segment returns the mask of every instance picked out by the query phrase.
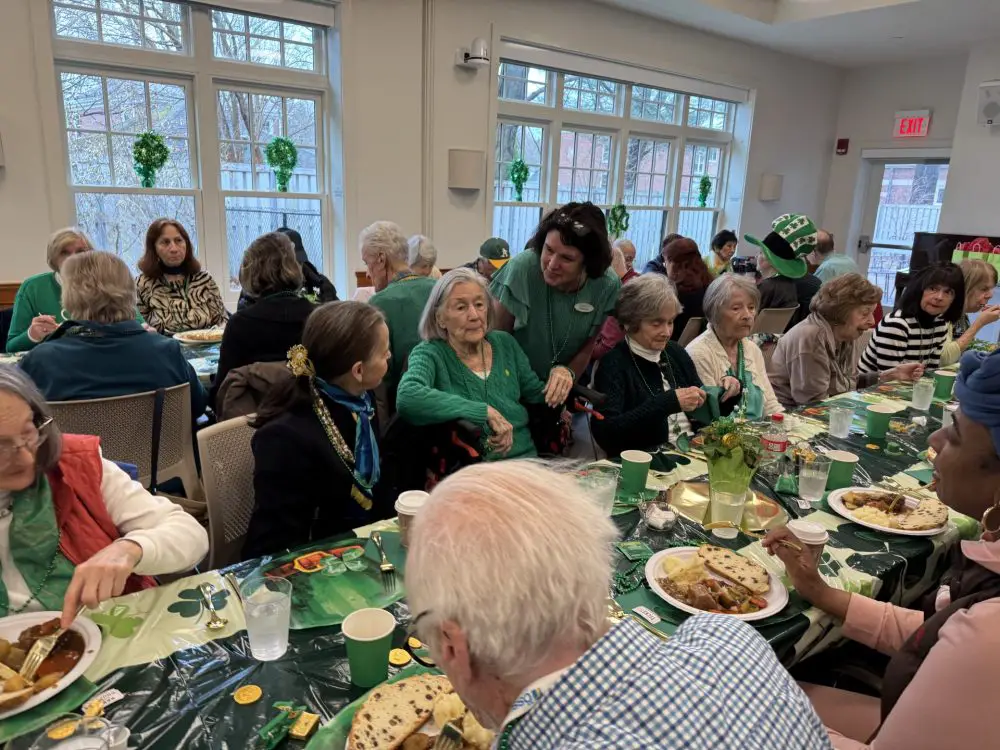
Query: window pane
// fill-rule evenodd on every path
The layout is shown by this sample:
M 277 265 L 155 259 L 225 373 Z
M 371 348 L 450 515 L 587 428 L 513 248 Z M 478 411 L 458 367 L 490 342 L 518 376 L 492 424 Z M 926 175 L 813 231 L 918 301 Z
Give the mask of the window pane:
M 175 135 L 187 137 L 188 133 L 188 125 L 185 89 L 181 86 L 150 82 L 149 89 L 153 129 L 165 135 Z
M 702 177 L 707 175 L 711 181 L 711 185 L 706 202 L 706 206 L 714 208 L 717 204 L 717 190 L 720 173 L 722 157 L 722 147 L 704 144 L 688 143 L 685 148 L 682 170 L 681 190 L 679 205 L 686 206 L 699 206 L 700 185 Z
M 143 41 L 141 26 L 141 21 L 133 18 L 104 14 L 101 20 L 102 39 L 105 43 L 126 46 L 143 46 Z
M 314 53 L 314 47 L 294 43 L 286 42 L 285 47 L 285 66 L 291 68 L 302 70 L 313 70 L 315 66 Z
M 275 137 L 283 135 L 282 118 L 282 100 L 280 96 L 260 95 L 255 94 L 251 96 L 253 117 L 252 122 L 253 141 L 267 143 Z
M 250 16 L 248 20 L 249 24 L 249 32 L 254 35 L 270 37 L 275 39 L 279 39 L 281 35 L 280 22 L 276 20 L 253 16 Z
M 550 75 L 547 70 L 509 62 L 501 62 L 499 69 L 499 98 L 508 100 L 545 105 L 549 103 L 548 96 Z
M 632 98 L 630 110 L 632 118 L 652 120 L 672 124 L 676 122 L 676 99 L 678 95 L 673 92 L 651 87 L 639 86 L 632 86 Z
M 70 131 L 68 135 L 68 150 L 72 185 L 109 185 L 111 181 L 110 166 L 107 137 L 103 134 L 74 132 Z
M 280 21 L 263 17 L 215 10 L 213 14 L 213 50 L 216 57 L 233 61 L 310 71 L 316 70 L 317 29 L 307 25 Z
M 690 211 L 680 210 L 678 217 L 678 233 L 695 241 L 700 249 L 705 253 L 710 248 L 711 240 L 716 231 L 717 211 Z
M 126 133 L 140 133 L 149 129 L 146 108 L 145 86 L 143 82 L 134 80 L 108 78 L 107 82 L 108 104 L 111 130 Z
M 612 140 L 610 135 L 565 130 L 561 132 L 560 145 L 560 164 L 557 201 L 562 203 L 572 200 L 589 200 L 598 204 L 605 204 L 609 203 L 610 165 Z
M 311 46 L 314 42 L 314 35 L 312 27 L 287 22 L 283 22 L 284 36 L 286 41 L 298 42 L 307 44 Z
M 248 53 L 247 50 L 247 38 L 239 35 L 227 33 L 215 32 L 213 35 L 213 47 L 215 57 L 225 59 L 237 61 L 246 61 Z
M 687 124 L 692 127 L 696 127 L 715 130 L 724 131 L 728 129 L 728 118 L 731 107 L 731 103 L 721 100 L 716 100 L 705 97 L 689 96 L 688 103 Z
M 133 166 L 132 149 L 135 137 L 131 135 L 112 135 L 111 140 L 112 154 L 114 170 L 114 185 L 118 187 L 139 187 L 140 183 Z M 158 173 L 157 185 L 161 182 L 159 178 L 163 170 Z
M 525 184 L 522 197 L 524 201 L 537 202 L 543 200 L 541 171 L 542 161 L 542 143 L 544 136 L 544 129 L 540 126 L 533 126 L 501 121 L 497 127 L 495 182 L 495 199 L 501 201 L 513 201 L 517 199 L 513 184 L 509 178 L 510 164 L 519 156 L 529 168 L 528 180 Z
M 115 253 L 124 259 L 132 271 L 136 274 L 138 260 L 142 257 L 145 233 L 150 223 L 157 218 L 164 217 L 174 218 L 184 225 L 197 252 L 198 235 L 195 217 L 194 196 L 100 193 L 77 193 L 75 197 L 77 222 L 92 238 L 96 247 Z
M 249 94 L 241 92 L 220 91 L 218 95 L 219 107 L 219 139 L 234 140 L 249 140 L 250 124 L 250 111 Z
M 506 205 L 502 206 L 495 206 L 493 214 L 493 225 L 492 230 L 493 236 L 500 237 L 508 241 L 512 255 L 522 250 L 534 232 L 540 220 L 542 208 L 533 206 Z
M 100 6 L 102 10 L 119 13 L 136 15 L 140 15 L 141 11 L 141 4 L 140 0 L 100 0 Z
M 323 243 L 320 201 L 316 199 L 287 199 L 267 197 L 227 197 L 225 201 L 226 213 L 226 229 L 230 288 L 235 292 L 240 288 L 238 279 L 239 271 L 245 249 L 255 238 L 284 226 L 294 229 L 302 236 L 303 244 L 310 261 L 319 269 L 323 269 Z
M 89 0 L 58 0 L 54 5 L 55 33 L 57 37 L 84 40 L 128 47 L 141 47 L 173 52 L 183 51 L 186 47 L 183 5 L 165 0 L 102 0 L 99 4 Z
M 177 22 L 182 22 L 182 8 L 180 4 L 163 0 L 146 0 L 143 4 L 144 16 L 148 18 Z
M 281 66 L 281 56 L 280 43 L 278 40 L 266 39 L 255 37 L 250 37 L 250 62 L 267 65 L 276 66 Z
M 184 188 L 192 186 L 191 166 L 190 168 L 191 158 L 189 150 L 189 143 L 188 139 L 166 138 L 166 144 L 171 152 L 168 161 L 158 173 L 156 183 L 157 187 L 170 188 Z
M 617 109 L 617 98 L 619 85 L 615 81 L 565 74 L 564 81 L 564 87 L 563 106 L 567 108 L 604 114 L 615 114 Z
M 183 50 L 183 33 L 181 25 L 148 20 L 143 23 L 145 46 L 153 49 L 178 52 Z
M 299 99 L 286 99 L 288 138 L 298 145 L 316 145 L 316 123 L 315 112 L 316 104 L 313 100 Z
M 97 25 L 97 14 L 83 10 L 55 7 L 55 30 L 56 36 L 66 38 L 75 38 L 95 42 L 99 40 Z
M 99 76 L 86 75 L 71 73 L 61 73 L 63 104 L 66 117 L 66 126 L 71 129 L 94 130 L 106 130 L 107 124 L 101 81 Z
M 213 28 L 226 31 L 239 32 L 247 32 L 247 16 L 243 14 L 226 12 L 218 10 L 212 10 Z

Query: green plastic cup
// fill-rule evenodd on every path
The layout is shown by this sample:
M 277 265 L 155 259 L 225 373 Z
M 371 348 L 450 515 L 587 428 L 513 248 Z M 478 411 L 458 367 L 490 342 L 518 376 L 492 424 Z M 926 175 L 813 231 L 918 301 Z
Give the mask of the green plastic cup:
M 632 495 L 645 490 L 652 457 L 649 453 L 638 450 L 626 450 L 621 453 L 621 462 L 620 485 L 623 492 Z
M 853 485 L 853 472 L 859 461 L 859 456 L 846 451 L 834 450 L 824 454 L 831 460 L 831 464 L 826 486 L 827 490 L 842 489 Z
M 888 404 L 874 404 L 867 407 L 866 426 L 866 434 L 870 437 L 876 439 L 881 439 L 885 437 L 891 417 L 900 410 Z
M 342 627 L 349 664 L 352 683 L 361 687 L 370 688 L 384 682 L 388 676 L 389 654 L 396 622 L 392 614 L 385 610 L 373 608 L 367 608 L 354 611 L 343 620 Z
M 935 387 L 934 394 L 934 398 L 940 400 L 951 400 L 954 386 L 957 376 L 956 372 L 944 370 L 937 370 L 934 374 L 934 381 Z

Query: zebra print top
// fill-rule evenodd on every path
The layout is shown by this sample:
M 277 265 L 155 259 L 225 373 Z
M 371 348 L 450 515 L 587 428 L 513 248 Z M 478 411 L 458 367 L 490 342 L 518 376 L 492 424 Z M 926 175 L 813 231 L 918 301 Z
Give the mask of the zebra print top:
M 191 330 L 207 328 L 222 324 L 228 316 L 218 286 L 206 271 L 199 271 L 179 281 L 169 281 L 165 278 L 153 279 L 143 274 L 137 280 L 137 305 L 148 324 L 164 335 L 170 335 Z
M 904 318 L 900 311 L 895 311 L 880 322 L 859 363 L 859 372 L 879 372 L 890 369 L 900 364 L 914 362 L 923 364 L 930 369 L 939 367 L 941 354 L 949 329 L 949 323 L 936 318 L 930 327 L 924 328 L 916 318 Z

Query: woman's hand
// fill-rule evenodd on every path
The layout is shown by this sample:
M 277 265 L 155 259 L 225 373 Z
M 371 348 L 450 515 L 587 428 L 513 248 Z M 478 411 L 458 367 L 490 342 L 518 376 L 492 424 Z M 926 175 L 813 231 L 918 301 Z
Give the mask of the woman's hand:
M 575 374 L 567 366 L 557 365 L 551 369 L 544 393 L 546 404 L 551 407 L 556 407 L 565 403 L 575 381 Z
M 740 382 L 737 378 L 727 375 L 722 378 L 720 385 L 724 390 L 724 392 L 720 400 L 725 401 L 739 395 L 742 389 Z
M 28 330 L 28 336 L 33 342 L 37 343 L 41 341 L 56 330 L 59 325 L 54 317 L 50 315 L 37 315 L 32 321 Z
M 61 619 L 61 627 L 68 627 L 76 616 L 78 610 L 81 605 L 93 608 L 103 601 L 121 594 L 128 578 L 142 557 L 142 547 L 137 543 L 122 538 L 113 542 L 76 567 L 64 599 L 64 606 Z
M 996 322 L 1000 319 L 1000 305 L 988 305 L 981 310 L 976 317 L 975 324 L 981 328 Z
M 920 363 L 904 363 L 882 373 L 881 382 L 896 380 L 910 382 L 916 381 L 922 377 L 926 367 Z
M 812 551 L 800 541 L 784 526 L 768 533 L 762 544 L 769 554 L 776 556 L 782 561 L 796 591 L 813 605 L 837 618 L 844 620 L 846 616 L 851 594 L 829 586 L 818 571 L 818 560 Z M 784 539 L 801 547 L 800 551 L 781 543 Z
M 701 388 L 695 387 L 686 387 L 675 390 L 682 411 L 687 412 L 692 412 L 704 403 L 706 396 L 705 392 Z
M 513 427 L 505 417 L 497 410 L 493 406 L 488 406 L 487 420 L 491 435 L 486 442 L 493 451 L 502 454 L 506 454 L 511 449 L 513 441 Z

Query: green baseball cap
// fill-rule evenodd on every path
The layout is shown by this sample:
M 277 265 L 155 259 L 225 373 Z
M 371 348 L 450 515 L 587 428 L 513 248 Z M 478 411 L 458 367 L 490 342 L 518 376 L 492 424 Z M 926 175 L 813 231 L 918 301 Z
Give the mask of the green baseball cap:
M 808 270 L 804 257 L 816 249 L 818 242 L 818 228 L 808 216 L 797 214 L 784 214 L 772 222 L 772 231 L 762 241 L 748 234 L 744 235 L 745 239 L 759 248 L 780 275 L 794 279 L 802 278 Z
M 486 240 L 480 247 L 480 256 L 490 262 L 496 269 L 500 269 L 511 258 L 510 253 L 509 244 L 502 238 L 494 237 Z

